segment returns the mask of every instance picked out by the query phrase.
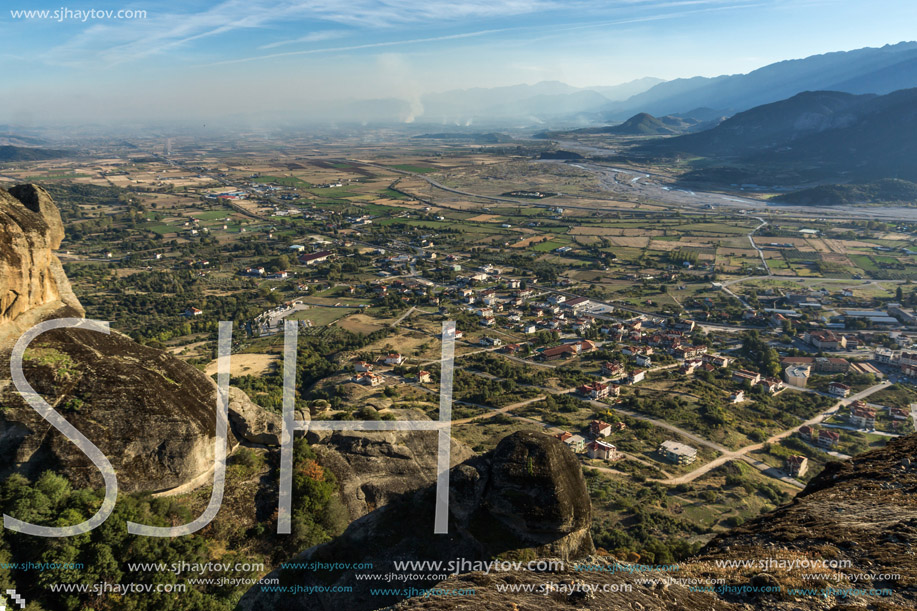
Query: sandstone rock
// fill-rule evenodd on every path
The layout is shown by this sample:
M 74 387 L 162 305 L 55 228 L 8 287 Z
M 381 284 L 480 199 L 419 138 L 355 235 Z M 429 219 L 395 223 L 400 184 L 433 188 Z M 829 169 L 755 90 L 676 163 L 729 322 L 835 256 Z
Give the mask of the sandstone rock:
M 494 452 L 487 491 L 483 500 L 489 515 L 531 544 L 550 548 L 542 551 L 551 555 L 570 556 L 584 555 L 593 551 L 589 537 L 577 537 L 576 533 L 588 532 L 591 522 L 591 505 L 579 461 L 561 442 L 540 433 L 518 432 L 501 440 Z M 564 540 L 573 534 L 572 542 Z M 571 542 L 572 548 L 564 547 Z
M 323 465 L 334 473 L 341 487 L 341 496 L 352 520 L 363 516 L 418 488 L 435 482 L 437 471 L 437 433 L 428 431 L 382 432 L 345 431 L 333 432 L 310 432 L 306 436 Z M 470 448 L 452 439 L 451 452 L 452 465 L 456 465 L 472 457 L 473 453 Z
M 229 417 L 233 432 L 239 437 L 252 443 L 273 446 L 279 446 L 281 442 L 281 435 L 282 429 L 280 417 L 253 403 L 245 392 L 235 387 L 230 387 L 229 394 Z
M 74 295 L 59 260 L 52 250 L 59 247 L 64 235 L 60 215 L 46 191 L 34 185 L 20 185 L 8 191 L 0 190 L 0 345 L 9 345 L 24 330 L 60 311 L 80 317 L 83 313 L 82 307 Z
M 59 329 L 40 335 L 27 350 L 23 368 L 27 380 L 52 406 L 102 450 L 117 471 L 120 489 L 159 491 L 182 485 L 213 467 L 216 408 L 216 386 L 207 376 L 188 364 L 161 351 L 140 345 L 123 336 L 78 329 Z M 0 414 L 0 434 L 4 472 L 19 471 L 31 476 L 51 467 L 67 475 L 76 486 L 101 486 L 101 476 L 89 460 L 76 446 L 27 406 L 10 383 L 0 393 L 0 402 L 7 407 Z M 0 367 L 9 372 L 9 351 L 0 354 Z M 230 449 L 236 444 L 229 438 Z

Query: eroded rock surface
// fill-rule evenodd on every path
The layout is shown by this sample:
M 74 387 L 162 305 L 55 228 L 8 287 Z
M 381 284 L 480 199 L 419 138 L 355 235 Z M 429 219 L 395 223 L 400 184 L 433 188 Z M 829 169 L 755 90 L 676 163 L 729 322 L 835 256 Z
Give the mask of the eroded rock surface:
M 59 212 L 47 192 L 37 186 L 28 184 L 14 187 L 8 191 L 0 189 L 0 345 L 7 344 L 27 328 L 44 319 L 52 317 L 55 311 L 64 310 L 75 315 L 82 315 L 83 311 L 69 284 L 59 260 L 53 251 L 59 247 L 64 236 L 64 228 Z

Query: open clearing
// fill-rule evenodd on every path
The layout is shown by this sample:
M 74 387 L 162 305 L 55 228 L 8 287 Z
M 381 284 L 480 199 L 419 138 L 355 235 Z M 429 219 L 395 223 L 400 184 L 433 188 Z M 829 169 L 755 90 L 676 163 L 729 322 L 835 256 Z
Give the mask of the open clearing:
M 235 377 L 247 375 L 260 376 L 270 371 L 274 364 L 279 361 L 279 356 L 275 354 L 242 353 L 242 354 L 232 354 L 230 369 L 230 376 Z M 217 364 L 218 360 L 214 359 L 205 367 L 205 373 L 209 376 L 217 373 Z
M 384 326 L 378 323 L 378 319 L 362 314 L 357 314 L 340 319 L 337 326 L 351 332 L 361 334 L 369 334 L 382 329 Z

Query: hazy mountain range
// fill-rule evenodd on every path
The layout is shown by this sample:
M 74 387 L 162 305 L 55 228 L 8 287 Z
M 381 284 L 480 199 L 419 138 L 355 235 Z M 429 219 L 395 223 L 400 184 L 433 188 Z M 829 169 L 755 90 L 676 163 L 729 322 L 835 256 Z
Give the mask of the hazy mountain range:
M 728 180 L 722 168 L 709 168 L 698 172 L 692 177 L 734 182 L 762 182 L 761 178 L 741 177 L 742 171 L 770 177 L 782 176 L 799 181 L 828 179 L 845 182 L 888 178 L 917 179 L 917 88 L 911 88 L 880 96 L 869 94 L 856 95 L 833 91 L 803 92 L 785 100 L 764 105 L 739 113 L 707 131 L 648 142 L 642 148 L 645 153 L 659 155 L 690 154 L 716 158 L 728 164 L 730 171 L 737 176 Z
M 684 114 L 699 108 L 709 109 L 716 115 L 727 116 L 764 104 L 791 97 L 803 91 L 826 90 L 858 94 L 868 93 L 881 94 L 917 86 L 917 42 L 903 42 L 894 45 L 823 54 L 771 64 L 746 74 L 666 80 L 647 78 L 612 87 L 577 88 L 556 81 L 506 87 L 459 90 L 421 96 L 412 106 L 411 121 L 462 125 L 501 122 L 513 125 L 546 123 L 576 125 L 589 125 L 623 121 L 639 113 L 647 113 L 658 117 Z
M 546 81 L 531 85 L 520 85 L 492 88 L 478 88 L 423 95 L 419 101 L 423 111 L 417 115 L 417 120 L 458 124 L 462 125 L 479 121 L 489 122 L 498 119 L 534 123 L 552 119 L 565 118 L 572 120 L 578 115 L 587 115 L 593 120 L 612 102 L 626 100 L 665 81 L 661 79 L 647 77 L 620 85 L 589 88 L 579 88 L 555 81 Z
M 32 147 L 33 142 L 26 142 L 27 146 L 5 145 L 0 145 L 0 162 L 35 161 L 56 158 L 66 156 L 68 153 L 62 150 Z
M 885 94 L 893 91 L 917 86 L 917 42 L 903 42 L 896 45 L 830 53 L 774 63 L 749 73 L 710 78 L 698 77 L 687 79 L 678 79 L 661 83 L 622 102 L 611 103 L 603 111 L 604 118 L 623 120 L 639 112 L 657 115 L 673 114 L 700 107 L 708 107 L 729 114 L 790 97 L 803 91 L 826 90 L 858 94 L 863 93 Z

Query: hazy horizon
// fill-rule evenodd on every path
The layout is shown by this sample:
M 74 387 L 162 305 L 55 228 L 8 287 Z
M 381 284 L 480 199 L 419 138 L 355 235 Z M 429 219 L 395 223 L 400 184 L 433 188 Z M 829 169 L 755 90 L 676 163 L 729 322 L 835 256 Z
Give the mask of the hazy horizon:
M 0 100 L 0 124 L 25 125 L 253 119 L 280 113 L 337 112 L 342 101 L 403 100 L 410 104 L 413 119 L 424 95 L 452 90 L 558 81 L 579 88 L 616 85 L 647 77 L 666 79 L 744 73 L 774 62 L 830 52 L 892 44 L 914 37 L 908 25 L 917 17 L 917 7 L 899 2 L 859 3 L 841 0 L 786 1 L 782 0 L 630 0 L 618 2 L 531 0 L 414 3 L 406 0 L 361 0 L 344 5 L 330 2 L 230 2 L 164 2 L 155 7 L 134 3 L 101 2 L 90 8 L 114 12 L 102 18 L 70 14 L 26 17 L 14 11 L 37 9 L 80 11 L 91 7 L 11 7 L 0 18 L 0 50 L 7 70 Z M 130 18 L 117 18 L 117 11 L 134 11 Z

